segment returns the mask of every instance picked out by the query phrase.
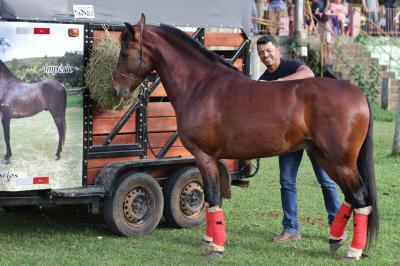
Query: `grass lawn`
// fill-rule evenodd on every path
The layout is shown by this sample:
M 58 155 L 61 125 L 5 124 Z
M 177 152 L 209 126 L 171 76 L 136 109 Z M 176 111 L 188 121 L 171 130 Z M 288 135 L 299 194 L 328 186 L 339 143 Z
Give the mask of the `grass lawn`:
M 50 185 L 39 185 L 43 188 L 65 188 L 81 186 L 82 182 L 82 166 L 83 126 L 82 120 L 83 118 L 83 109 L 76 107 L 70 107 L 66 109 L 66 134 L 60 161 L 56 161 L 54 156 L 57 149 L 59 137 L 56 125 L 50 112 L 43 111 L 31 117 L 16 119 L 11 119 L 10 139 L 10 143 L 13 155 L 12 155 L 10 164 L 4 164 L 1 160 L 4 156 L 6 152 L 5 142 L 3 136 L 3 129 L 0 125 L 0 173 L 8 172 L 17 173 L 20 178 L 31 178 L 35 176 L 46 176 L 50 177 Z M 28 190 L 33 189 L 31 185 L 18 185 L 14 183 L 1 182 L 0 187 L 6 190 Z
M 163 221 L 152 234 L 144 237 L 129 238 L 114 236 L 104 224 L 101 216 L 86 214 L 84 208 L 65 207 L 44 211 L 31 211 L 23 213 L 0 212 L 0 265 L 179 265 L 349 265 L 338 258 L 328 256 L 328 230 L 321 192 L 308 159 L 303 160 L 298 177 L 299 215 L 302 227 L 302 240 L 293 243 L 279 244 L 272 243 L 270 239 L 281 231 L 281 221 L 280 188 L 278 180 L 278 165 L 277 158 L 262 159 L 262 168 L 257 176 L 252 179 L 249 189 L 233 188 L 233 199 L 224 201 L 224 208 L 227 226 L 226 256 L 221 260 L 211 262 L 203 258 L 203 253 L 198 249 L 197 245 L 205 230 L 204 226 L 199 228 L 177 230 L 169 227 Z M 381 229 L 376 249 L 370 252 L 370 256 L 357 264 L 361 265 L 400 265 L 400 207 L 400 184 L 399 157 L 388 156 L 393 140 L 394 122 L 375 122 L 375 164 L 377 179 L 381 220 Z M 342 255 L 350 244 L 348 240 L 338 255 Z M 352 234 L 350 225 L 348 235 Z

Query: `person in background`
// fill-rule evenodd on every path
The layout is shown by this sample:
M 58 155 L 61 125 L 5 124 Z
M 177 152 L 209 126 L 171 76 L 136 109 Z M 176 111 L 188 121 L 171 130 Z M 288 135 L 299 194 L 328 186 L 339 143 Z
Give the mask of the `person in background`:
M 294 0 L 288 0 L 287 3 L 288 12 L 289 20 L 289 36 L 292 36 L 294 34 L 295 26 L 294 22 L 295 10 Z
M 270 0 L 267 10 L 267 20 L 269 20 L 269 24 L 267 27 L 267 33 L 271 35 L 279 35 L 279 31 L 281 26 L 282 26 L 280 23 L 282 18 L 284 18 L 288 16 L 288 12 L 287 5 L 283 0 Z
M 260 34 L 259 33 L 259 27 L 257 22 L 258 16 L 258 12 L 257 7 L 255 1 L 253 1 L 252 4 L 252 28 L 251 28 L 254 35 Z
M 284 216 L 282 221 L 283 231 L 280 235 L 273 238 L 273 242 L 284 242 L 301 239 L 300 226 L 298 219 L 297 190 L 296 192 L 296 177 L 303 154 L 303 150 L 299 150 L 279 156 L 280 181 L 281 189 L 281 199 Z M 258 80 L 271 81 L 276 80 L 280 81 L 285 80 L 294 80 L 314 77 L 314 74 L 310 68 L 298 61 L 294 60 L 287 60 L 280 57 L 280 49 L 277 42 L 273 36 L 263 36 L 258 39 L 257 44 L 257 50 L 260 60 L 268 68 L 261 76 Z M 318 165 L 311 155 L 309 155 L 314 171 L 321 186 L 326 209 L 328 213 L 328 223 L 331 224 L 341 204 L 335 183 L 330 178 Z
M 327 14 L 323 13 L 318 23 L 317 28 L 321 41 L 322 46 L 323 44 L 323 54 L 324 54 L 326 58 L 331 58 L 332 56 L 330 44 L 332 41 L 332 37 L 334 34 L 332 23 L 330 18 Z
M 379 4 L 378 0 L 362 0 L 362 9 L 365 14 L 366 14 L 367 20 L 367 30 L 368 34 L 376 35 L 377 34 L 378 20 L 378 16 Z
M 329 5 L 328 9 L 333 15 L 337 16 L 338 21 L 339 23 L 339 27 L 342 35 L 344 35 L 346 34 L 345 29 L 345 22 L 347 11 L 345 6 L 343 5 L 341 0 L 333 0 L 333 2 L 330 2 Z

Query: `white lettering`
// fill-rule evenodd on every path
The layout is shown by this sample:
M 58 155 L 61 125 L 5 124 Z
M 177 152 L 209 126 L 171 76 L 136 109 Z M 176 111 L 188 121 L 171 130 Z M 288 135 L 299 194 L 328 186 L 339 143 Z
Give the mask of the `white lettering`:
M 45 65 L 44 68 L 44 73 L 51 74 L 63 73 L 67 74 L 71 74 L 75 72 L 75 67 L 68 64 L 64 65 L 62 64 L 58 66 L 53 66 Z

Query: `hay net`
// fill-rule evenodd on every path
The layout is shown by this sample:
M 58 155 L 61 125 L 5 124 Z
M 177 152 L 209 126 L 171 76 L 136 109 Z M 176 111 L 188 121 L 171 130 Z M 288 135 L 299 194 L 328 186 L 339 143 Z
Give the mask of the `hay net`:
M 112 85 L 112 73 L 116 66 L 118 59 L 120 49 L 120 45 L 112 36 L 108 30 L 104 28 L 105 34 L 103 39 L 93 45 L 93 47 L 90 52 L 90 58 L 85 71 L 85 83 L 90 92 L 90 96 L 97 106 L 104 110 L 117 110 L 124 109 L 136 102 L 138 100 L 140 91 L 144 89 L 142 83 L 137 89 L 133 90 L 132 96 L 130 99 L 126 100 L 119 99 L 112 95 L 111 87 Z

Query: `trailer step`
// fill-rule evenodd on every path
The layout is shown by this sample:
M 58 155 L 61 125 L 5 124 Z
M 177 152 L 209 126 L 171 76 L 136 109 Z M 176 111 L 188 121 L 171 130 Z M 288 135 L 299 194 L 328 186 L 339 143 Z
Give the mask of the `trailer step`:
M 88 197 L 97 196 L 104 197 L 104 196 L 106 192 L 103 187 L 97 186 L 92 186 L 90 187 L 75 188 L 65 189 L 55 189 L 51 190 L 51 195 L 55 197 L 68 197 L 73 198 L 84 197 Z

